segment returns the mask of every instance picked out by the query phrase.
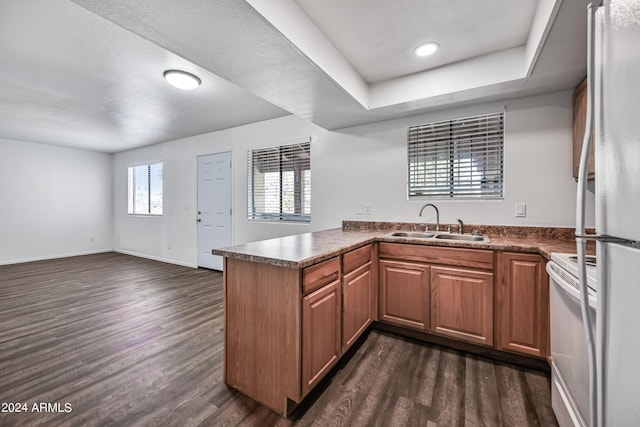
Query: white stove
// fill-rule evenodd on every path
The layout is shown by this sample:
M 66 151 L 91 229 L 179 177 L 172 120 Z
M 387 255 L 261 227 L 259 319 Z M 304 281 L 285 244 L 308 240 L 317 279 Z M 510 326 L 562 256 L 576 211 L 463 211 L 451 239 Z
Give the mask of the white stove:
M 552 263 L 552 267 L 556 272 L 560 272 L 557 267 L 561 267 L 561 269 L 565 270 L 565 274 L 568 273 L 574 277 L 567 277 L 577 292 L 575 295 L 579 298 L 579 291 L 580 287 L 578 281 L 578 274 L 577 255 L 574 253 L 551 253 L 551 260 L 558 265 L 554 268 Z M 597 278 L 596 265 L 597 261 L 596 256 L 586 255 L 586 261 L 587 283 L 590 290 L 590 297 L 593 292 L 597 292 Z
M 577 258 L 575 254 L 561 253 L 552 253 L 546 268 L 550 279 L 551 341 L 552 369 L 552 406 L 560 427 L 587 427 L 589 414 L 589 384 L 587 348 L 580 306 L 580 288 L 578 278 Z M 595 257 L 588 257 L 586 270 L 589 295 L 589 302 L 592 312 L 592 326 L 595 331 L 596 293 L 597 287 Z

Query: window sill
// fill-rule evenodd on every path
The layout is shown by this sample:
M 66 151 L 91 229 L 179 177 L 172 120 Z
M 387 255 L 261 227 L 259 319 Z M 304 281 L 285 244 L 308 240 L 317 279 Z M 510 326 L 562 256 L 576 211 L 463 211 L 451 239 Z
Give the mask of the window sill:
M 258 219 L 247 219 L 247 222 L 251 224 L 280 224 L 293 225 L 291 224 L 300 225 L 304 225 L 308 226 L 311 225 L 311 221 L 305 221 L 299 220 L 301 221 L 291 220 L 278 220 Z

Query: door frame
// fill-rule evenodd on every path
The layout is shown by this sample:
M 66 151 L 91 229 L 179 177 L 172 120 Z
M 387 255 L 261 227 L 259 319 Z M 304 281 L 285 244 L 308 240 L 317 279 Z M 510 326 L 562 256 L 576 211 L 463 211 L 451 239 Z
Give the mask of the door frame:
M 230 146 L 216 151 L 204 151 L 196 153 L 195 160 L 196 171 L 195 178 L 196 197 L 195 204 L 195 220 L 198 216 L 199 175 L 198 160 L 199 157 L 211 155 L 223 154 L 230 153 L 231 168 L 230 176 L 231 198 L 230 203 L 232 211 L 231 218 L 231 243 L 232 245 L 235 237 L 234 220 L 235 209 L 234 206 L 235 199 L 234 194 L 234 183 L 235 185 L 233 164 L 234 162 L 234 151 Z M 196 253 L 195 265 L 197 269 L 201 267 L 198 264 L 198 224 L 194 219 L 196 240 L 195 239 Z

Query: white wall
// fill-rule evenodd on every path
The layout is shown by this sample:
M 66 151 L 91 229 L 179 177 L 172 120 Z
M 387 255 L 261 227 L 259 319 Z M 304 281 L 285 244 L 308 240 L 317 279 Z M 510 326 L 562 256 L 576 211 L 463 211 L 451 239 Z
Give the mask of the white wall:
M 316 145 L 312 155 L 322 165 L 311 172 L 315 183 L 321 182 L 320 190 L 316 185 L 311 213 L 319 220 L 313 224 L 319 228 L 338 225 L 341 219 L 422 221 L 417 215 L 423 203 L 432 202 L 439 207 L 441 223 L 455 223 L 458 217 L 467 223 L 544 226 L 572 226 L 575 222 L 575 200 L 576 184 L 572 177 L 572 92 L 564 92 L 554 94 L 449 110 L 330 132 L 321 144 Z M 406 191 L 407 158 L 406 147 L 406 127 L 410 125 L 497 111 L 506 108 L 505 123 L 505 195 L 502 201 L 407 200 Z M 514 203 L 526 203 L 526 218 L 515 218 Z M 371 204 L 372 216 L 355 215 L 361 204 Z M 436 215 L 430 209 L 425 220 L 434 223 Z M 594 207 L 593 194 L 588 196 L 588 206 Z M 586 220 L 593 225 L 593 208 Z
M 278 119 L 261 122 L 115 154 L 113 167 L 114 181 L 114 206 L 115 250 L 184 265 L 195 266 L 197 257 L 197 231 L 196 227 L 197 197 L 197 155 L 232 151 L 233 219 L 233 240 L 237 243 L 311 231 L 313 226 L 306 224 L 280 224 L 251 222 L 247 220 L 247 149 L 300 141 L 312 137 L 316 138 L 327 131 L 292 115 Z M 135 217 L 127 214 L 127 167 L 132 164 L 162 159 L 164 180 L 163 194 L 164 213 L 162 217 Z
M 434 200 L 441 212 L 441 223 L 453 223 L 458 217 L 467 223 L 549 226 L 571 226 L 574 222 L 576 185 L 572 177 L 572 97 L 570 91 L 548 95 L 442 111 L 329 132 L 294 116 L 285 117 L 116 154 L 113 163 L 114 185 L 114 233 L 116 250 L 192 266 L 196 264 L 196 155 L 227 151 L 233 152 L 233 241 L 238 243 L 341 226 L 342 219 L 421 222 L 436 220 L 431 212 L 422 219 L 417 212 L 426 201 L 408 201 L 406 195 L 406 127 L 413 124 L 496 111 L 506 107 L 505 164 L 505 197 L 503 201 L 462 201 Z M 247 217 L 247 149 L 303 140 L 312 136 L 312 224 L 281 224 L 248 222 Z M 164 160 L 164 215 L 157 218 L 128 216 L 126 202 L 127 192 L 126 175 L 127 165 L 154 160 Z M 515 202 L 527 204 L 527 218 L 514 218 Z M 357 215 L 362 204 L 371 204 L 372 215 Z M 593 226 L 593 214 L 589 214 L 587 223 Z M 593 207 L 593 196 L 587 202 Z
M 0 139 L 0 264 L 5 264 L 111 250 L 113 246 L 112 207 L 112 194 L 111 155 L 89 151 L 12 140 Z

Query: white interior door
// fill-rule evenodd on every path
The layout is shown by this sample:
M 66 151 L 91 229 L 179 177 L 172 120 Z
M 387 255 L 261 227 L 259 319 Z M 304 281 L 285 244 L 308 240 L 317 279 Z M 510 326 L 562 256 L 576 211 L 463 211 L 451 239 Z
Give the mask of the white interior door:
M 232 225 L 231 218 L 232 212 L 231 158 L 231 152 L 199 156 L 197 172 L 198 178 L 197 197 L 198 201 L 197 232 L 198 255 L 197 260 L 198 266 L 223 271 L 223 257 L 211 255 L 211 249 L 232 245 Z

